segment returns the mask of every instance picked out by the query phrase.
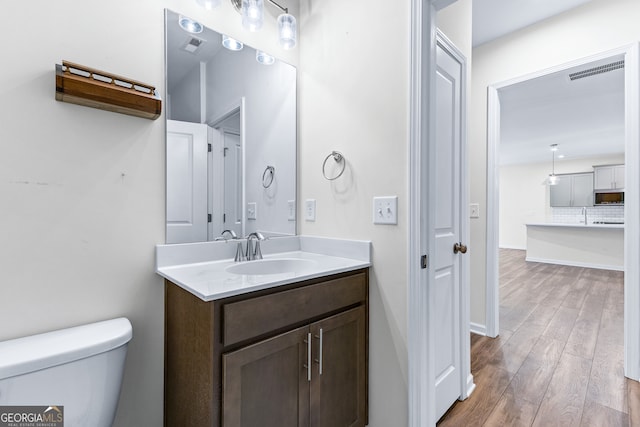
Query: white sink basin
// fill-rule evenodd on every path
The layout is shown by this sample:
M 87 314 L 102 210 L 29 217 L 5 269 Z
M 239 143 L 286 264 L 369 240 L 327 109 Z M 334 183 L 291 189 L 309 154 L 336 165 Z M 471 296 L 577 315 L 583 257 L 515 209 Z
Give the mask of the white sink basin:
M 224 269 L 229 273 L 241 275 L 263 275 L 289 273 L 300 274 L 309 271 L 315 267 L 317 263 L 312 260 L 293 258 L 279 258 L 275 259 L 267 259 L 236 263 Z

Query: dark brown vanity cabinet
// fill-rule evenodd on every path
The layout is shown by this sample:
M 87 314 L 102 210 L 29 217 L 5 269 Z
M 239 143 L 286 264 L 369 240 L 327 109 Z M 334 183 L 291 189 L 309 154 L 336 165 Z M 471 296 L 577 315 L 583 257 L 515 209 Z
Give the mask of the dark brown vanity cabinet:
M 331 276 L 210 302 L 204 302 L 170 282 L 166 281 L 165 392 L 165 426 L 282 427 L 352 427 L 365 426 L 367 422 L 368 310 L 368 269 Z

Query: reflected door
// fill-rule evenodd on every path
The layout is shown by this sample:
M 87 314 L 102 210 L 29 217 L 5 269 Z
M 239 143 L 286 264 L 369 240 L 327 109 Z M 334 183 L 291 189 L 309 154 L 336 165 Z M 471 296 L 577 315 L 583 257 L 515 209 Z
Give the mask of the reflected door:
M 207 207 L 207 126 L 203 124 L 167 120 L 167 170 L 166 243 L 175 243 L 199 242 L 207 240 L 207 226 L 208 222 Z
M 242 163 L 243 161 L 241 139 L 239 134 L 227 131 L 223 131 L 224 147 L 224 213 L 223 218 L 224 228 L 232 230 L 240 237 L 244 235 L 242 227 L 243 223 L 243 170 Z

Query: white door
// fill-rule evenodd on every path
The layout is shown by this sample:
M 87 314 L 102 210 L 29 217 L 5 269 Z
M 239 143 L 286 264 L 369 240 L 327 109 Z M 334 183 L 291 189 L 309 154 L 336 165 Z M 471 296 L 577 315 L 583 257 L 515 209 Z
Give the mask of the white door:
M 223 131 L 224 149 L 224 208 L 223 225 L 225 229 L 233 230 L 239 237 L 244 236 L 243 227 L 243 173 L 242 160 L 243 162 L 241 139 L 239 135 L 228 131 Z
M 207 126 L 203 124 L 167 120 L 166 166 L 167 198 L 166 221 L 166 243 L 175 243 L 200 242 L 207 240 L 207 207 L 208 203 L 207 188 Z
M 438 40 L 436 52 L 436 121 L 435 174 L 436 188 L 434 212 L 435 216 L 435 244 L 436 252 L 432 266 L 434 270 L 435 280 L 430 285 L 430 306 L 435 307 L 434 320 L 435 341 L 434 339 L 436 392 L 436 419 L 440 418 L 447 410 L 462 394 L 461 343 L 461 326 L 460 322 L 462 285 L 461 258 L 466 249 L 462 244 L 462 181 L 461 177 L 462 169 L 462 113 L 461 106 L 462 64 Z M 461 245 L 454 254 L 454 245 Z

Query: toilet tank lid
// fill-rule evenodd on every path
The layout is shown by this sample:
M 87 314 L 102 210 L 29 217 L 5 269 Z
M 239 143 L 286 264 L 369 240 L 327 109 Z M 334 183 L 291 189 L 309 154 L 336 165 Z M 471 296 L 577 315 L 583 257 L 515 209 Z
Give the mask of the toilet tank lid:
M 44 333 L 0 342 L 0 379 L 3 379 L 59 365 L 88 357 L 114 349 L 128 343 L 132 337 L 132 327 L 130 321 L 126 318 L 118 318 Z

